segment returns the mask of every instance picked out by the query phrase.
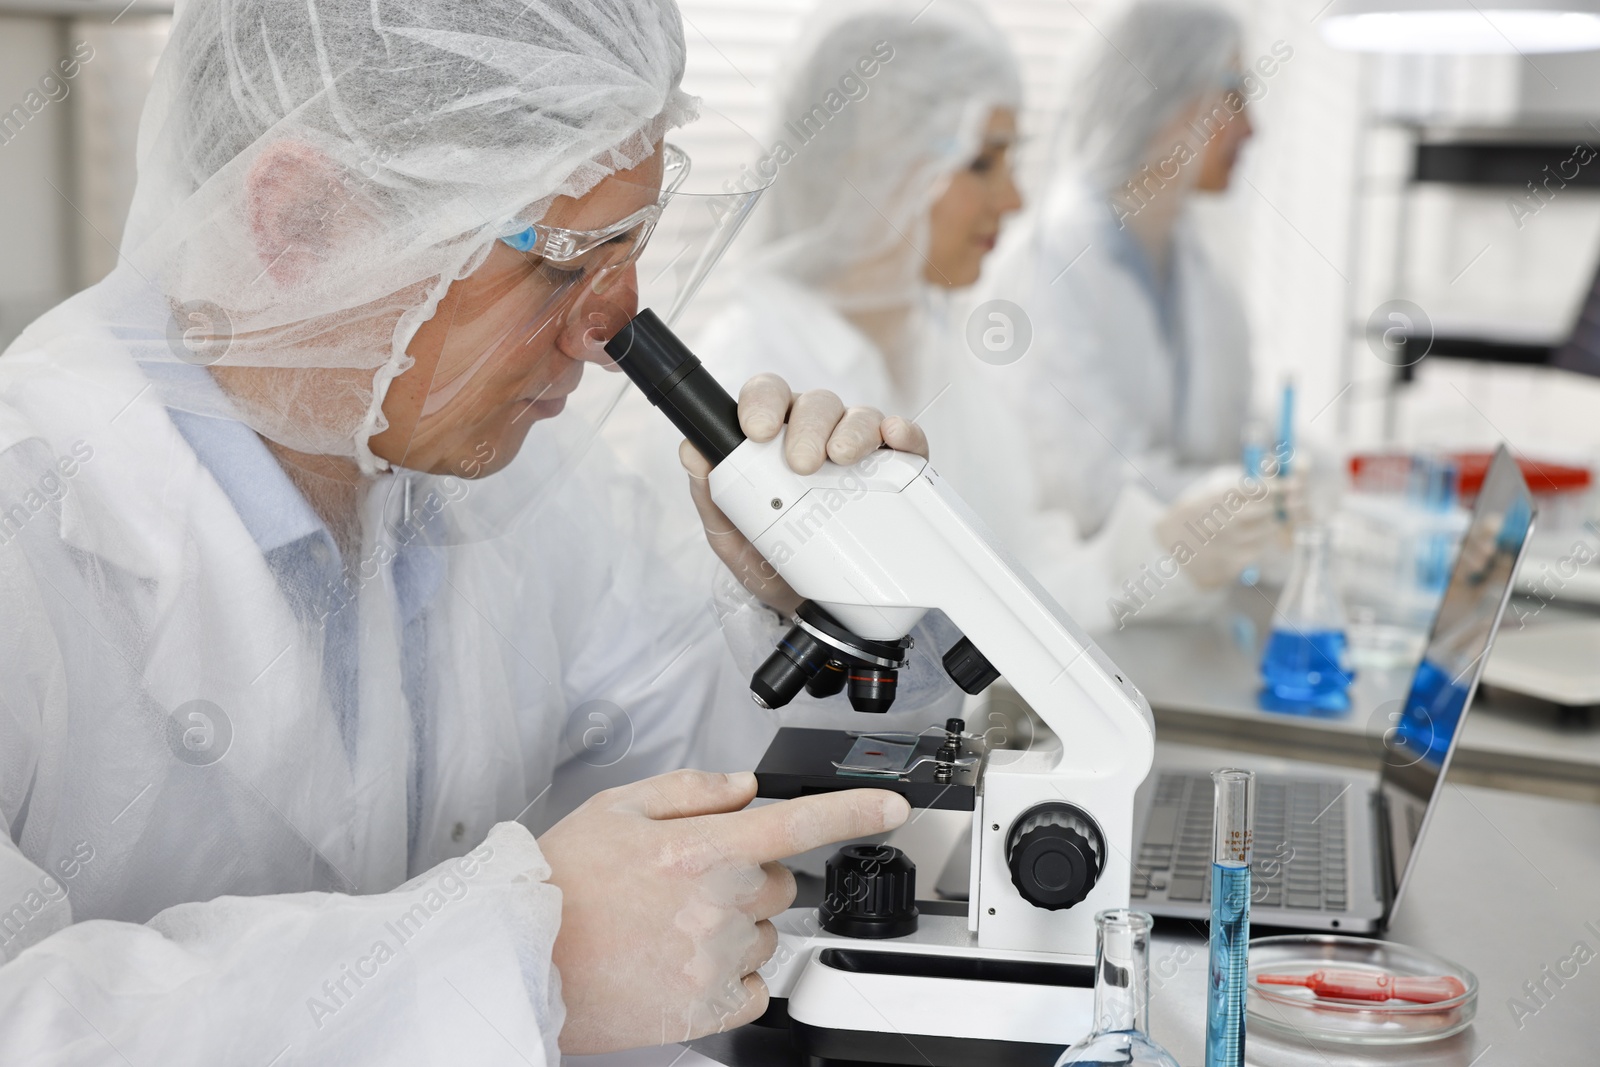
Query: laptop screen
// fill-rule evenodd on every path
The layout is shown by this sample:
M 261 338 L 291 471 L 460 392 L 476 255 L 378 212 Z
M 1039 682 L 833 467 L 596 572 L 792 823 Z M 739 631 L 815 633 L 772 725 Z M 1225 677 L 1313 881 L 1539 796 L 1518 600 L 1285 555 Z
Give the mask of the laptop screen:
M 1593 376 L 1600 376 L 1600 274 L 1596 279 L 1581 307 L 1578 320 L 1565 343 L 1557 347 L 1552 358 L 1553 365 L 1571 371 Z
M 1381 787 L 1387 811 L 1392 870 L 1396 877 L 1395 901 L 1403 889 L 1416 842 L 1424 828 L 1431 804 L 1441 787 L 1446 767 L 1511 591 L 1514 574 L 1533 526 L 1533 499 L 1519 468 L 1503 444 L 1491 462 L 1409 692 L 1385 737 Z

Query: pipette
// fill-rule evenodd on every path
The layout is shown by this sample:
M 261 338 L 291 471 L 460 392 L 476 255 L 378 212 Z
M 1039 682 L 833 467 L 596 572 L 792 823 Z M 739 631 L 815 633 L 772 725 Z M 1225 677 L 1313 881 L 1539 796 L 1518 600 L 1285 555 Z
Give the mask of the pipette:
M 1321 970 L 1301 975 L 1277 974 L 1258 974 L 1255 979 L 1262 984 L 1300 986 L 1311 989 L 1318 997 L 1330 999 L 1376 1001 L 1399 1000 L 1417 1003 L 1436 1003 L 1458 997 L 1466 993 L 1465 985 L 1454 976 L 1399 976 L 1381 972 L 1338 970 Z
M 1277 445 L 1279 464 L 1277 473 L 1278 477 L 1286 479 L 1290 476 L 1295 447 L 1294 437 L 1295 385 L 1292 377 L 1286 377 L 1282 388 Z M 1277 501 L 1276 516 L 1279 522 L 1287 521 L 1287 511 L 1283 498 L 1280 494 Z

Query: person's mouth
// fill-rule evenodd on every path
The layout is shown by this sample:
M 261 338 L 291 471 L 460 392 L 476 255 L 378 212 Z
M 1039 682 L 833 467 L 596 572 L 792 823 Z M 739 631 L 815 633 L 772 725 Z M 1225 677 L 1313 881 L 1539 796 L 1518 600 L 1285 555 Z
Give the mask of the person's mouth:
M 541 408 L 551 405 L 564 405 L 566 400 L 576 390 L 576 384 L 571 385 L 551 385 L 536 393 L 520 397 L 517 402 Z
M 531 414 L 535 421 L 555 416 L 564 410 L 568 397 L 575 392 L 582 380 L 582 364 L 574 364 L 575 373 L 567 373 L 562 380 L 544 386 L 537 391 L 519 397 L 513 402 L 519 409 L 513 420 L 515 422 Z
M 550 389 L 536 396 L 520 398 L 513 402 L 515 410 L 510 423 L 515 424 L 526 419 L 532 422 L 543 421 L 563 413 L 572 389 L 562 390 Z
M 974 239 L 975 243 L 986 252 L 991 251 L 996 247 L 997 241 L 997 234 L 980 235 Z

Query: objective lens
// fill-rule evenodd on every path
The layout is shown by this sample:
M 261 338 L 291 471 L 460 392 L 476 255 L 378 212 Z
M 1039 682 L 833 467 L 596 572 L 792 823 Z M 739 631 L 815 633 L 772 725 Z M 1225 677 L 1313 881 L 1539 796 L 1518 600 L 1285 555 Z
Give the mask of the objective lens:
M 893 669 L 873 667 L 852 667 L 849 672 L 849 699 L 854 711 L 868 713 L 883 713 L 888 711 L 895 699 L 897 684 L 897 671 Z
M 802 628 L 795 625 L 750 680 L 752 696 L 757 704 L 768 709 L 781 708 L 791 702 L 822 668 L 831 650 Z
M 836 659 L 828 659 L 805 687 L 807 693 L 814 698 L 826 698 L 837 694 L 845 688 L 849 672 L 845 664 Z

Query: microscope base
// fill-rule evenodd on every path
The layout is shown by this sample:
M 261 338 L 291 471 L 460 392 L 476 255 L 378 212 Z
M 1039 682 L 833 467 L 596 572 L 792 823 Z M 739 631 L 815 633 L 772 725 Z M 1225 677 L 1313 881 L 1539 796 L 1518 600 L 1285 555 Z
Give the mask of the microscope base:
M 927 1067 L 929 1063 L 947 1067 L 1054 1067 L 1066 1046 L 865 1031 L 839 1031 L 817 1028 L 791 1021 L 790 1027 L 794 1046 L 802 1052 L 804 1067 L 856 1067 L 861 1064 L 882 1064 L 900 1067 Z
M 1093 966 L 1044 953 L 983 953 L 970 943 L 965 915 L 924 914 L 918 933 L 892 940 L 870 941 L 839 937 L 816 930 L 814 910 L 794 908 L 779 919 L 780 941 L 776 972 L 767 980 L 774 1002 L 763 1022 L 782 1026 L 784 1018 L 809 1067 L 825 1067 L 833 1063 L 880 1063 L 923 1067 L 930 1062 L 951 1067 L 1053 1067 L 1064 1048 L 1092 1030 Z

